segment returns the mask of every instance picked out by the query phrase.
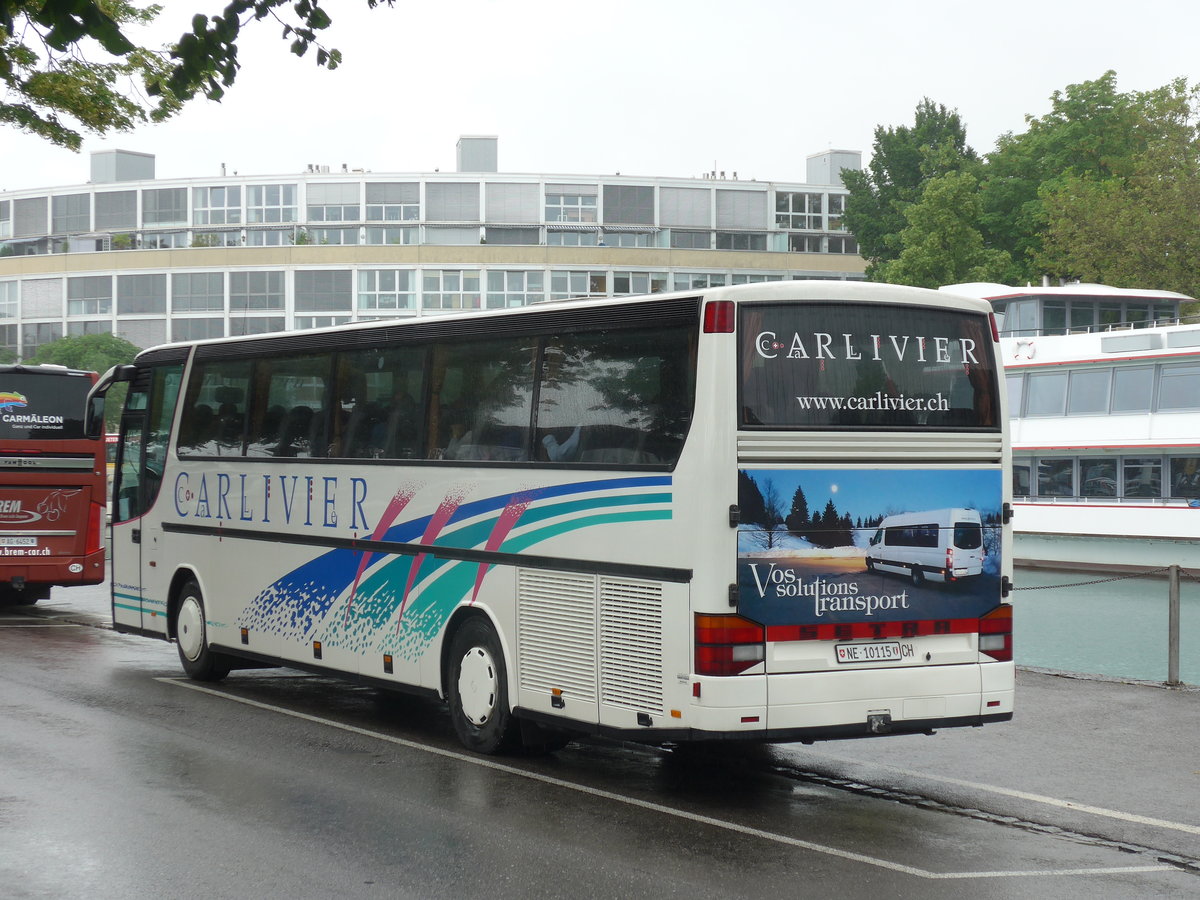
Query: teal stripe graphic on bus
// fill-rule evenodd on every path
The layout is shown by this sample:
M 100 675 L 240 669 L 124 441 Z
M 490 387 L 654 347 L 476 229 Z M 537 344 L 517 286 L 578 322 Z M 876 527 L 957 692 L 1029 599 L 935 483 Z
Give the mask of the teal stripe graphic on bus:
M 272 633 L 294 640 L 320 639 L 326 647 L 360 652 L 375 644 L 374 650 L 411 658 L 421 654 L 463 599 L 473 602 L 493 564 L 451 559 L 424 553 L 413 556 L 341 549 L 329 551 L 279 578 L 257 595 L 238 617 L 235 625 Z M 399 518 L 417 492 L 417 485 L 399 486 L 370 539 L 419 544 L 434 548 L 519 553 L 558 536 L 598 526 L 672 519 L 671 476 L 654 475 L 603 479 L 537 488 L 464 502 L 465 488 L 448 490 L 434 513 L 403 520 Z

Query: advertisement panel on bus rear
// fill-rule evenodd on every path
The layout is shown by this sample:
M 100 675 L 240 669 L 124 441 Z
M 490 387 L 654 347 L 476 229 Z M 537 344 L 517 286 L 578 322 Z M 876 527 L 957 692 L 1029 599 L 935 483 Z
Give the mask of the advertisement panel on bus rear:
M 1001 602 L 1001 536 L 1002 482 L 1000 469 L 784 469 L 756 468 L 739 470 L 739 613 L 765 625 L 829 624 L 973 618 L 985 614 Z

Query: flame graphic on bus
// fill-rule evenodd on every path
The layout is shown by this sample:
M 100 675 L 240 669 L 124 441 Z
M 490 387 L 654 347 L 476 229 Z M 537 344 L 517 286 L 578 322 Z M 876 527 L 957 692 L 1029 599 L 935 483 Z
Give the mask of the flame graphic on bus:
M 0 409 L 9 409 L 22 408 L 27 406 L 27 399 L 25 395 L 16 392 L 8 391 L 0 391 Z

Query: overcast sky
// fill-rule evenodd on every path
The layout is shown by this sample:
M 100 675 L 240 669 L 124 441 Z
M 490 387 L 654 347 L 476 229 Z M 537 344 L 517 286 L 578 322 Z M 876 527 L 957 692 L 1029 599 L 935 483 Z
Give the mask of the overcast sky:
M 344 65 L 332 73 L 289 54 L 275 23 L 260 23 L 244 32 L 239 79 L 221 104 L 197 100 L 171 122 L 104 139 L 87 137 L 78 156 L 8 127 L 0 127 L 0 191 L 84 183 L 90 178 L 90 151 L 117 148 L 156 154 L 158 178 L 214 176 L 225 166 L 244 175 L 300 173 L 310 164 L 385 172 L 453 171 L 459 135 L 497 135 L 501 172 L 699 177 L 714 169 L 762 180 L 804 181 L 806 156 L 832 148 L 870 151 L 875 126 L 911 124 L 915 105 L 926 96 L 961 113 L 973 148 L 987 153 L 1003 132 L 1024 130 L 1024 116 L 1045 114 L 1052 92 L 1115 70 L 1122 91 L 1152 89 L 1179 77 L 1200 83 L 1200 1 L 1152 0 L 1132 4 L 1101 0 L 1013 0 L 989 5 L 953 0 L 822 2 L 798 0 L 608 0 L 586 4 L 569 0 L 401 0 L 370 12 L 364 0 L 325 0 L 334 22 L 324 42 L 343 51 Z M 224 0 L 170 0 L 147 42 L 156 45 L 183 33 L 193 12 L 218 13 Z

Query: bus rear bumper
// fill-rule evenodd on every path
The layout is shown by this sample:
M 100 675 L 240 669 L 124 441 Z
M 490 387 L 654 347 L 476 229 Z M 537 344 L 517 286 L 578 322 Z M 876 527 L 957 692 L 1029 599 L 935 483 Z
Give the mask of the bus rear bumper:
M 771 740 L 804 740 L 929 731 L 938 728 L 1011 719 L 1014 706 L 1014 664 L 994 663 L 743 676 L 724 678 L 698 677 L 699 694 L 687 711 L 687 722 L 695 732 L 709 732 L 726 737 L 743 736 Z M 763 704 L 745 705 L 746 696 L 761 696 Z

